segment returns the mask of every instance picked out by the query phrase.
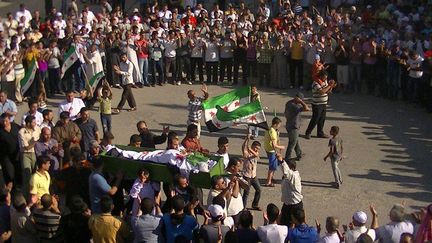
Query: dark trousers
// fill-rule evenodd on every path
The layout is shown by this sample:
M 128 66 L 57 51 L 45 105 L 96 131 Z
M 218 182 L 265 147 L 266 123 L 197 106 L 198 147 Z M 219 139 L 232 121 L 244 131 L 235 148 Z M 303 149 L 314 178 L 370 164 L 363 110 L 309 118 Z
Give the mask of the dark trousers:
M 303 60 L 297 60 L 291 59 L 290 64 L 290 77 L 291 85 L 294 86 L 295 86 L 295 79 L 297 73 L 298 81 L 298 86 L 302 86 L 303 84 Z
M 420 100 L 419 97 L 419 90 L 421 86 L 422 88 L 421 82 L 422 84 L 422 78 L 417 78 L 409 77 L 408 80 L 408 84 L 409 100 L 412 102 L 417 102 Z
M 261 195 L 261 188 L 260 183 L 257 177 L 253 178 L 246 178 L 245 176 L 245 178 L 249 185 L 245 190 L 244 188 L 243 197 L 242 195 L 243 203 L 244 207 L 246 208 L 248 196 L 249 196 L 250 189 L 252 186 L 255 190 L 254 198 L 252 203 L 252 207 L 257 207 L 259 206 L 259 202 Z
M 245 71 L 248 78 L 253 77 L 251 78 L 256 78 L 257 76 L 257 61 L 255 60 L 247 60 L 246 63 L 246 71 Z M 250 84 L 250 79 L 248 81 Z
M 191 63 L 191 75 L 192 81 L 195 81 L 196 76 L 195 75 L 196 68 L 198 69 L 199 79 L 200 82 L 203 82 L 204 80 L 203 62 L 203 58 L 199 58 L 193 57 L 190 59 Z
M 123 90 L 122 94 L 121 99 L 117 107 L 120 111 L 122 109 L 126 101 L 127 101 L 130 108 L 134 108 L 136 107 L 136 103 L 132 92 L 132 84 L 126 84 L 128 85 L 123 85 Z
M 186 80 L 191 80 L 191 74 L 190 68 L 191 64 L 190 57 L 188 56 L 177 56 L 177 80 L 180 81 L 183 79 L 182 75 L 183 71 L 186 75 Z
M 103 130 L 104 134 L 107 132 L 111 132 L 111 114 L 106 114 L 100 113 L 100 117 Z
M 374 64 L 365 64 L 363 69 L 364 71 L 364 77 L 366 80 L 366 81 L 368 92 L 369 95 L 373 95 L 375 91 L 376 81 L 376 74 L 375 69 L 376 65 Z
M 301 203 L 291 205 L 283 204 L 281 211 L 280 224 L 282 225 L 291 226 L 292 222 L 293 224 L 292 214 L 297 210 L 303 210 L 303 202 L 299 202 Z
M 307 131 L 306 129 L 306 134 L 311 134 L 312 130 L 317 126 L 317 136 L 321 136 L 324 135 L 324 131 L 323 130 L 326 117 L 326 109 L 327 105 L 325 104 L 321 105 L 312 105 L 312 117 L 308 126 Z
M 47 82 L 46 88 L 48 89 L 49 93 L 47 94 L 52 95 L 53 95 L 57 92 L 60 91 L 60 68 L 49 68 L 48 71 L 48 78 L 49 82 Z
M 153 60 L 152 59 L 150 63 L 151 67 L 152 81 L 153 86 L 156 82 L 156 71 L 158 74 L 158 83 L 161 84 L 164 80 L 164 75 L 163 64 L 162 60 L 157 60 L 159 61 Z
M 167 81 L 168 79 L 168 74 L 171 70 L 172 76 L 172 81 L 174 82 L 176 77 L 177 77 L 176 57 L 165 57 L 165 77 Z
M 291 156 L 293 148 L 296 154 L 296 157 L 300 157 L 302 155 L 302 151 L 300 147 L 298 137 L 299 139 L 299 130 L 297 129 L 287 129 L 288 139 L 288 145 L 286 150 L 285 159 L 287 161 L 292 158 Z
M 242 69 L 242 80 L 243 84 L 245 84 L 247 83 L 246 76 L 247 78 L 246 67 L 246 60 L 243 58 L 235 58 L 234 61 L 234 75 L 233 73 L 234 78 L 233 80 L 234 84 L 236 84 L 238 83 L 239 73 L 240 65 Z
M 270 78 L 271 68 L 271 64 L 269 63 L 258 63 L 258 73 L 259 83 L 262 87 L 264 85 L 268 87 L 270 86 L 271 76 Z
M 225 73 L 227 74 L 227 78 L 228 82 L 232 82 L 232 76 L 233 62 L 233 58 L 221 58 L 220 63 L 220 79 L 219 77 L 220 82 L 223 82 L 225 78 Z
M 206 67 L 207 83 L 217 83 L 218 73 L 218 62 L 206 62 Z
M 5 185 L 6 184 L 10 182 L 14 182 L 15 184 L 15 167 L 10 158 L 8 157 L 10 156 L 4 156 L 4 158 L 1 158 L 0 161 L 1 169 L 2 171 L 1 176 L 3 177 Z M 18 163 L 16 160 L 15 163 Z

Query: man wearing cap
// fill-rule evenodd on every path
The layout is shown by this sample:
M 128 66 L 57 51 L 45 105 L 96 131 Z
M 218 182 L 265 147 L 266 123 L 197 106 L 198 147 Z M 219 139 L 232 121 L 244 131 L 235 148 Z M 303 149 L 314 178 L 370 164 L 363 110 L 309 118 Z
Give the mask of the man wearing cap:
M 406 233 L 413 234 L 414 230 L 413 224 L 406 219 L 407 214 L 405 212 L 405 206 L 401 204 L 395 204 L 390 211 L 389 216 L 391 222 L 383 226 L 379 226 L 378 221 L 378 216 L 377 212 L 373 206 L 371 206 L 371 212 L 373 217 L 371 225 L 371 229 L 375 229 L 376 233 L 376 240 L 378 240 L 382 243 L 396 243 L 400 242 L 401 234 Z
M 360 235 L 364 233 L 367 233 L 371 238 L 374 242 L 376 237 L 375 230 L 371 229 L 368 229 L 365 225 L 367 221 L 367 214 L 362 211 L 358 211 L 353 214 L 352 219 L 352 228 L 350 224 L 350 229 L 345 232 L 345 243 L 355 243 Z
M 208 210 L 210 214 L 211 222 L 208 222 L 208 218 L 205 214 L 205 220 L 200 230 L 200 238 L 205 242 L 214 243 L 219 242 L 218 239 L 221 239 L 221 242 L 224 242 L 224 239 L 226 234 L 230 229 L 230 227 L 221 224 L 224 219 L 225 212 L 222 206 L 215 204 L 211 204 L 208 208 Z
M 284 114 L 287 121 L 286 123 L 286 127 L 288 135 L 288 144 L 285 156 L 285 160 L 290 160 L 292 151 L 294 148 L 296 155 L 296 159 L 299 160 L 302 158 L 302 152 L 298 141 L 300 125 L 301 125 L 301 112 L 306 111 L 311 111 L 307 105 L 303 100 L 305 96 L 299 92 L 293 99 L 287 102 L 285 106 L 285 110 Z

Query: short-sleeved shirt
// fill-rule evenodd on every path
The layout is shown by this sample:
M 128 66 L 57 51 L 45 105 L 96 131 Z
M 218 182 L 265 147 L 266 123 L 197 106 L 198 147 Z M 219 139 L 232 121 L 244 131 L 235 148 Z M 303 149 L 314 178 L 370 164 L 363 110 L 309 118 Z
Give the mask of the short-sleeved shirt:
M 99 113 L 107 115 L 112 114 L 111 107 L 112 109 L 112 100 L 110 98 L 106 98 L 100 97 L 98 98 L 99 106 Z
M 317 232 L 316 228 L 308 226 L 307 224 L 300 224 L 302 225 L 298 225 L 294 228 L 290 229 L 288 235 L 290 243 L 306 243 L 317 242 L 319 238 L 319 234 Z
M 272 141 L 278 140 L 278 135 L 279 137 L 278 131 L 272 127 L 272 128 L 269 129 L 268 132 L 265 132 L 264 143 L 264 147 L 266 152 L 275 152 Z
M 162 239 L 161 226 L 162 222 L 161 217 L 147 214 L 146 215 L 142 215 L 138 217 L 132 216 L 131 221 L 131 226 L 133 230 L 134 234 L 134 242 L 138 243 L 139 242 L 152 242 L 156 243 L 164 241 Z
M 341 138 L 339 137 L 336 137 L 329 139 L 329 143 L 328 146 L 331 147 L 334 152 L 333 153 L 331 156 L 331 159 L 338 160 L 340 160 L 342 156 L 342 146 L 343 142 Z
M 4 104 L 0 102 L 0 115 L 6 112 L 7 111 L 14 112 L 18 112 L 16 104 L 11 100 L 9 99 L 8 98 Z M 15 117 L 14 116 L 10 116 L 9 118 L 11 122 L 13 122 Z
M 63 242 L 63 234 L 60 228 L 60 224 L 61 216 L 59 213 L 55 213 L 50 210 L 36 209 L 33 212 L 33 218 L 35 222 L 35 227 L 37 231 L 40 242 L 47 242 L 45 241 L 54 242 Z
M 129 229 L 126 223 L 122 220 L 115 217 L 110 214 L 94 214 L 90 217 L 89 222 L 89 227 L 92 233 L 94 242 L 115 243 L 122 243 L 129 233 Z
M 400 240 L 400 236 L 404 233 L 408 233 L 413 234 L 414 230 L 413 224 L 408 221 L 403 221 L 401 222 L 392 222 L 386 225 L 380 227 L 376 229 L 376 233 L 377 239 L 375 240 L 378 240 L 383 243 L 398 243 Z
M 198 229 L 199 226 L 195 218 L 189 215 L 184 215 L 184 217 L 182 223 L 178 225 L 173 225 L 171 221 L 171 215 L 169 214 L 165 214 L 162 219 L 163 220 L 163 224 L 165 228 L 165 238 L 167 242 L 175 242 L 176 237 L 183 236 L 188 241 L 192 241 L 193 237 L 193 231 Z
M 200 230 L 200 237 L 207 243 L 217 243 L 218 241 L 218 225 L 210 224 L 206 225 L 203 225 Z M 221 225 L 222 242 L 224 242 L 225 237 L 226 233 L 231 229 L 229 227 L 225 225 Z
M 19 136 L 18 136 L 21 152 L 33 153 L 35 152 L 34 147 L 27 149 L 23 148 L 29 146 L 31 140 L 32 141 L 38 141 L 40 137 L 41 133 L 41 129 L 40 128 L 36 126 L 33 131 L 25 127 L 20 129 L 19 132 Z
M 43 174 L 38 171 L 36 171 L 32 176 L 30 180 L 30 194 L 36 195 L 39 199 L 45 194 L 50 194 L 49 190 L 50 184 L 50 177 L 49 173 L 45 171 Z
M 198 122 L 201 120 L 202 114 L 202 101 L 205 99 L 201 97 L 197 97 L 195 100 L 191 101 L 188 102 L 188 104 L 187 108 L 189 113 L 188 116 L 189 121 L 194 122 Z
M 91 207 L 91 211 L 96 214 L 101 213 L 100 201 L 102 196 L 107 195 L 107 193 L 111 190 L 111 186 L 107 183 L 106 179 L 99 173 L 98 172 L 94 172 L 90 175 L 89 180 L 89 192 Z
M 292 100 L 290 101 L 288 101 L 285 106 L 285 116 L 287 120 L 286 125 L 286 129 L 289 130 L 299 129 L 301 124 L 301 114 L 299 114 L 303 111 L 303 107 L 299 104 L 297 104 Z
M 312 85 L 312 104 L 315 105 L 326 105 L 328 102 L 328 93 L 320 94 L 321 89 L 327 88 L 328 84 L 327 81 L 314 81 Z
M 268 243 L 285 242 L 288 236 L 288 227 L 284 225 L 272 224 L 268 224 L 270 225 L 259 226 L 257 230 L 258 235 L 262 243 Z

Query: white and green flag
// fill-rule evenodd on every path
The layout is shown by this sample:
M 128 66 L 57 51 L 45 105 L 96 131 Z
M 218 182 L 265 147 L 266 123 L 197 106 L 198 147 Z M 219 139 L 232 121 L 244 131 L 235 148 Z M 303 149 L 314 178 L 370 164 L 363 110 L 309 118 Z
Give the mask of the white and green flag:
M 75 62 L 79 60 L 76 50 L 74 46 L 71 46 L 64 56 L 64 62 L 61 68 L 61 77 L 59 78 L 63 79 L 64 75 L 69 68 L 73 66 Z
M 222 95 L 216 96 L 205 101 L 202 103 L 206 125 L 210 132 L 214 132 L 234 126 L 241 125 L 246 125 L 257 126 L 266 129 L 268 129 L 265 115 L 261 105 L 260 101 L 255 101 L 251 102 L 251 87 L 249 86 L 236 89 Z
M 24 78 L 20 81 L 21 90 L 21 94 L 23 94 L 29 89 L 32 84 L 34 80 L 35 76 L 38 67 L 35 57 L 31 62 L 28 69 L 26 70 Z
M 98 73 L 97 73 L 92 77 L 90 78 L 89 83 L 88 83 L 91 90 L 93 91 L 95 90 L 97 86 L 100 81 L 105 75 L 103 71 L 102 71 Z

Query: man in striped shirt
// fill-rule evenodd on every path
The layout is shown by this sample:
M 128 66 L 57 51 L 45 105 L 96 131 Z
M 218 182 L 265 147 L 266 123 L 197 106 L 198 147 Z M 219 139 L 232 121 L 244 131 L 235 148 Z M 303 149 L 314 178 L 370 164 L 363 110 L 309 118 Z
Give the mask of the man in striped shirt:
M 58 208 L 58 204 L 56 199 L 49 194 L 44 194 L 41 198 L 41 202 L 42 208 L 35 209 L 33 213 L 33 217 L 39 241 L 42 242 L 62 242 L 64 241 L 62 232 L 60 228 L 60 221 L 61 217 L 60 212 Z
M 187 105 L 188 113 L 188 118 L 187 125 L 193 124 L 197 125 L 198 129 L 198 134 L 197 138 L 201 137 L 200 136 L 201 128 L 200 122 L 202 115 L 202 101 L 204 101 L 208 99 L 209 95 L 207 87 L 205 84 L 203 84 L 201 90 L 203 93 L 203 97 L 197 97 L 194 90 L 189 90 L 187 93 L 189 100 L 188 107 Z
M 305 134 L 305 139 L 310 139 L 312 130 L 317 126 L 317 137 L 324 138 L 328 138 L 328 135 L 324 134 L 323 130 L 326 117 L 326 109 L 328 101 L 328 95 L 337 84 L 334 80 L 327 81 L 328 73 L 324 70 L 319 73 L 319 78 L 313 82 L 312 87 L 312 110 L 313 114 Z

